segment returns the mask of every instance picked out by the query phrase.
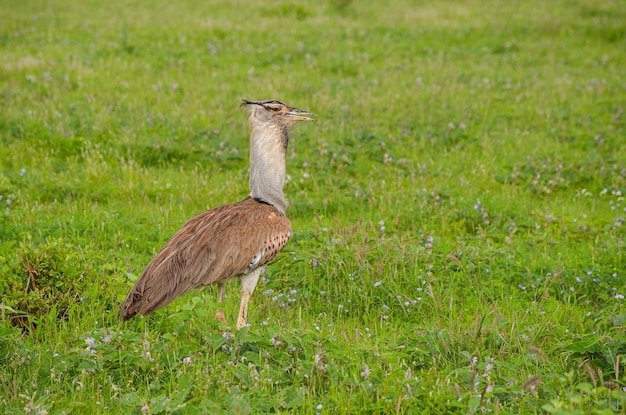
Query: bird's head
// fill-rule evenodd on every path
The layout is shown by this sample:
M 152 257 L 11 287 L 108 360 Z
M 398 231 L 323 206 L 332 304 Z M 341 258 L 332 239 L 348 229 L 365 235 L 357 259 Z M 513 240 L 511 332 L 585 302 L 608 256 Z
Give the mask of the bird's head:
M 249 118 L 252 123 L 272 124 L 278 126 L 286 127 L 289 129 L 298 121 L 315 121 L 316 114 L 308 111 L 288 106 L 281 102 L 276 100 L 254 101 L 242 100 L 241 107 L 247 109 Z

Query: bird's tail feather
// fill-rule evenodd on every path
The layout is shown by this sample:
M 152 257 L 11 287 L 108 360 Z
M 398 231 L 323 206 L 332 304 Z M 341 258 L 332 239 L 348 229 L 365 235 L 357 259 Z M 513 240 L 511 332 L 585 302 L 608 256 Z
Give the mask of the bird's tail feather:
M 143 274 L 137 282 L 121 305 L 120 315 L 124 320 L 128 320 L 138 314 L 146 316 L 167 305 L 185 291 L 184 287 L 175 287 L 172 289 L 166 289 L 163 285 L 155 284 L 150 284 L 150 274 Z

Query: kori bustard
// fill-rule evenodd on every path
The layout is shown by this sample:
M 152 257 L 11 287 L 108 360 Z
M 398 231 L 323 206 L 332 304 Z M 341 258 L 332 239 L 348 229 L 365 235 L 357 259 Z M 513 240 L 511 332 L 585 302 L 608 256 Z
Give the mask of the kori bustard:
M 247 313 L 249 300 L 256 286 L 262 269 L 285 247 L 291 232 L 291 224 L 285 213 L 287 204 L 283 191 L 286 172 L 286 155 L 290 131 L 297 121 L 313 121 L 316 114 L 288 106 L 280 101 L 270 100 L 256 102 L 243 100 L 241 106 L 247 110 L 250 127 L 250 194 L 242 201 L 208 210 L 190 219 L 166 244 L 147 266 L 121 305 L 121 315 L 126 321 L 137 314 L 148 315 L 165 306 L 182 294 L 192 289 L 214 284 L 218 286 L 218 301 L 223 302 L 225 283 L 236 277 L 240 278 L 242 295 L 237 324 L 237 330 L 247 325 Z

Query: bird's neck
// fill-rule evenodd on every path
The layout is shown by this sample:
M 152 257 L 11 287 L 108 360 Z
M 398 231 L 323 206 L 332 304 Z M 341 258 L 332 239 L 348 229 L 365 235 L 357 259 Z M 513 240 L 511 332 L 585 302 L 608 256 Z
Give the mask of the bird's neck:
M 250 139 L 250 197 L 271 204 L 284 214 L 287 206 L 287 202 L 283 193 L 286 171 L 286 155 L 289 129 L 274 127 L 267 127 L 259 128 L 253 124 Z

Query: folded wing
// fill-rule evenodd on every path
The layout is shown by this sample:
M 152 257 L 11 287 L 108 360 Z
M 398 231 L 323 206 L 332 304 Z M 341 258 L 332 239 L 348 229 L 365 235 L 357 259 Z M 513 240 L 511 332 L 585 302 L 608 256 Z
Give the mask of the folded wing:
M 122 304 L 121 316 L 126 320 L 137 314 L 148 315 L 169 303 L 182 294 L 192 289 L 227 280 L 238 275 L 247 273 L 270 262 L 285 246 L 290 236 L 291 228 L 290 221 L 274 207 L 247 197 L 242 201 L 234 204 L 221 206 L 202 213 L 189 220 L 170 240 L 148 265 Z

